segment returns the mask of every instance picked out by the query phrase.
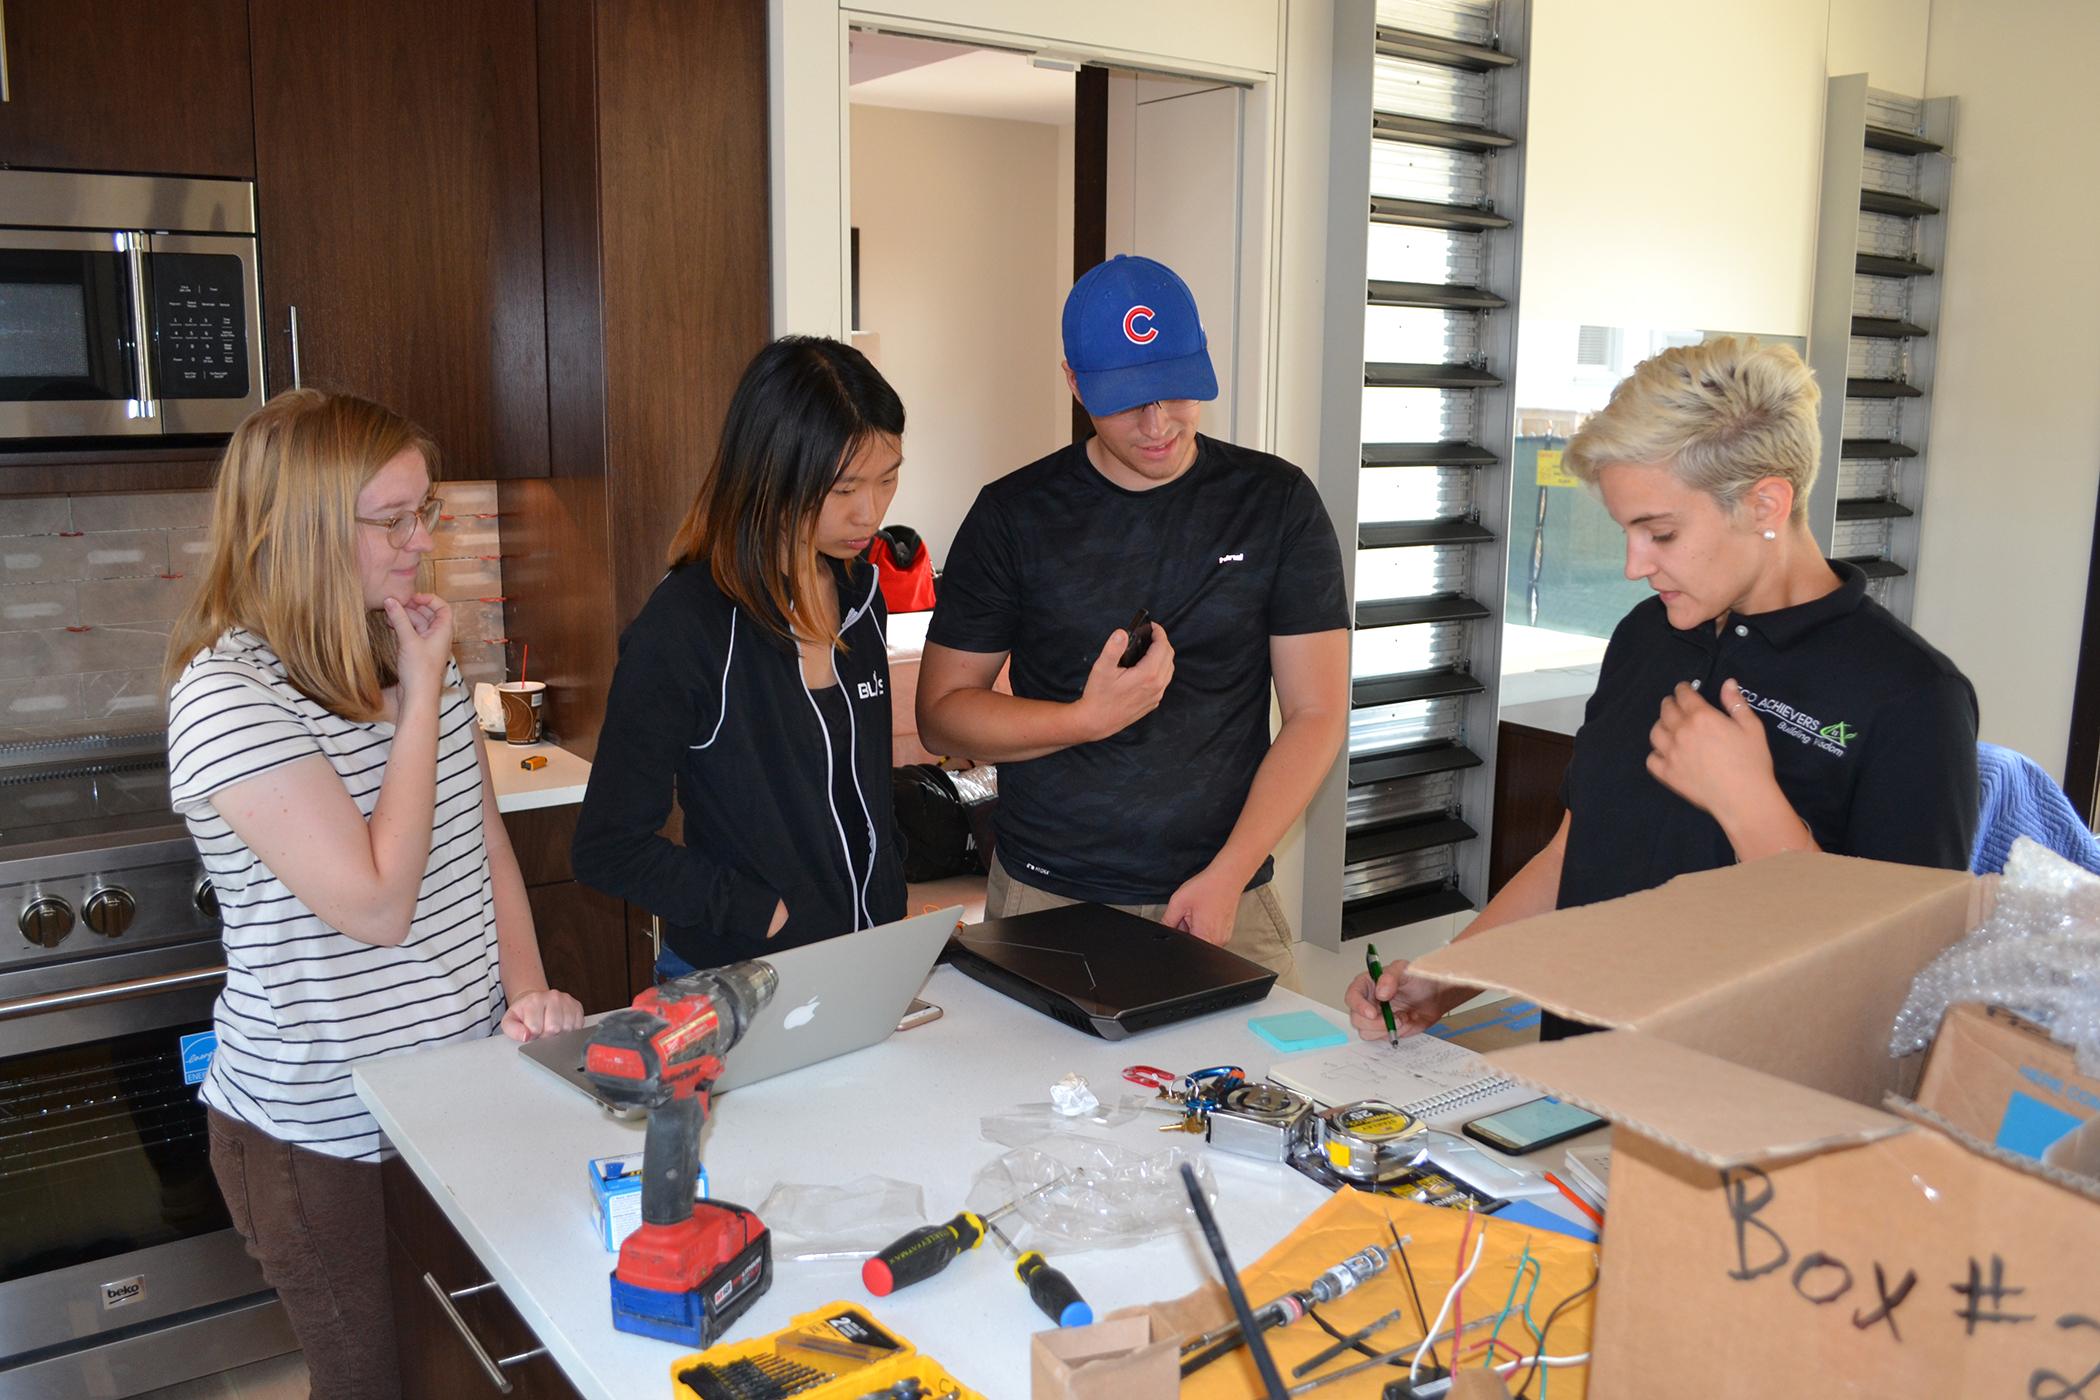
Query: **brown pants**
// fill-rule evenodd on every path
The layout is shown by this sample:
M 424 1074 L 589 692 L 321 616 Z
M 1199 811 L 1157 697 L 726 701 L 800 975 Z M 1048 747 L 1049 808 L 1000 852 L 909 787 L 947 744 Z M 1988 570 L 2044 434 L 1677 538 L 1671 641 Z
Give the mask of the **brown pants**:
M 281 1299 L 307 1361 L 314 1400 L 393 1400 L 400 1394 L 387 1262 L 380 1166 L 347 1160 L 293 1146 L 215 1110 L 208 1110 L 211 1164 L 235 1227 Z
M 1289 975 L 1294 965 L 1291 928 L 1269 882 L 1244 892 L 1239 903 L 1234 929 L 1226 947 L 1232 952 L 1266 966 L 1281 975 Z M 1032 886 L 1010 875 L 995 852 L 987 882 L 986 917 L 1002 918 L 1078 902 Z M 1159 923 L 1164 920 L 1165 903 L 1140 905 L 1112 906 Z

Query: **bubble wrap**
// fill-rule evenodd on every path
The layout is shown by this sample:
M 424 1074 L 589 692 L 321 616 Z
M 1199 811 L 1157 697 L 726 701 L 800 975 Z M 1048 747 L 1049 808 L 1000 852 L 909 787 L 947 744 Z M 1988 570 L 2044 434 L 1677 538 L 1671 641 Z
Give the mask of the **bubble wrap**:
M 1920 971 L 1895 1021 L 1889 1048 L 1898 1057 L 1929 1045 L 1947 1008 L 1960 1002 L 2000 1004 L 2049 1029 L 2054 1039 L 2075 1049 L 2081 1074 L 2100 1075 L 2100 878 L 2023 836 L 2013 843 L 1991 918 Z

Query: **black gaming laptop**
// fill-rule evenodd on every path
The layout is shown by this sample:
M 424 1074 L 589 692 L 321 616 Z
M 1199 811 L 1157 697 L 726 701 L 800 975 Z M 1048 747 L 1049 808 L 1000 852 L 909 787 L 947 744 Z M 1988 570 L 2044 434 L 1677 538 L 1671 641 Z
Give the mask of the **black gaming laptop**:
M 1263 1000 L 1277 975 L 1268 968 L 1176 929 L 1105 906 L 1080 904 L 961 926 L 941 956 L 960 971 L 1015 1000 L 1080 1031 L 1114 1040 L 1208 1013 Z

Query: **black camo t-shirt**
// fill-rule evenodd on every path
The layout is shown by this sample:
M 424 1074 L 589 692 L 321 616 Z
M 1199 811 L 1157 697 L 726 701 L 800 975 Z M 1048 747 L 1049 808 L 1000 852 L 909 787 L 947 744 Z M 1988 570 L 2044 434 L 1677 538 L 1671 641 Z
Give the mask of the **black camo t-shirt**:
M 1336 533 L 1312 483 L 1301 470 L 1278 458 L 1199 435 L 1196 461 L 1179 479 L 1145 492 L 1125 491 L 1093 468 L 1082 443 L 1060 450 L 983 488 L 959 532 L 940 583 L 929 641 L 963 651 L 1012 654 L 1011 688 L 1017 696 L 1066 702 L 1079 698 L 1101 646 L 1143 606 L 1164 629 L 1175 649 L 1175 673 L 1158 710 L 1114 736 L 1025 762 L 1000 764 L 998 853 L 1014 877 L 1065 897 L 1125 904 L 1162 902 L 1214 857 L 1229 836 L 1270 740 L 1269 638 L 1346 628 L 1349 620 Z M 1265 861 L 1249 887 L 1270 879 L 1272 862 Z

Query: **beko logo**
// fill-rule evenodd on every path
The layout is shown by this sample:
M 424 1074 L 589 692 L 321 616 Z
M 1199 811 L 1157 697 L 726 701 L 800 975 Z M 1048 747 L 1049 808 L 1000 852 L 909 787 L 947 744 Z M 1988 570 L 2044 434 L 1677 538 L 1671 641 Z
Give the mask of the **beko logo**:
M 144 1289 L 143 1276 L 135 1276 L 130 1278 L 101 1284 L 102 1306 L 105 1311 L 137 1302 L 143 1297 Z
M 883 678 L 878 677 L 871 681 L 857 682 L 857 692 L 862 700 L 873 700 L 883 695 L 885 687 Z

